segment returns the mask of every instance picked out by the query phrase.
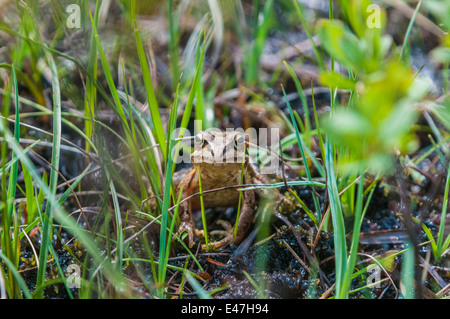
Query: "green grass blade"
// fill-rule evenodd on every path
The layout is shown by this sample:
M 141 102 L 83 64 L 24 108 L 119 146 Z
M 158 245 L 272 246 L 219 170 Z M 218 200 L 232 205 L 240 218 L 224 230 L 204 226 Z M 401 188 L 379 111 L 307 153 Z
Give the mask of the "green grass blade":
M 242 192 L 239 192 L 238 204 L 237 209 L 236 219 L 235 226 L 233 234 L 233 238 L 235 238 L 237 236 L 238 224 L 240 216 L 241 210 L 242 196 Z M 244 182 L 245 162 L 245 157 L 243 157 L 243 159 L 241 169 L 240 184 L 242 185 Z M 246 154 L 247 144 L 244 144 L 244 152 L 242 153 Z M 200 171 L 199 169 L 199 173 L 200 175 Z
M 114 81 L 105 53 L 101 44 L 99 36 L 96 25 L 91 12 L 89 12 L 92 26 L 96 43 L 102 66 L 107 83 L 115 106 L 115 110 L 119 113 L 118 114 L 121 120 L 127 136 L 129 136 L 130 128 L 117 91 Z
M 207 123 L 205 114 L 204 89 L 203 81 L 199 80 L 201 81 L 197 81 L 196 90 L 195 118 L 194 126 L 196 124 L 195 130 L 198 131 L 209 128 Z M 203 58 L 200 57 L 201 52 L 200 51 L 200 40 L 197 46 L 197 60 L 199 64 L 199 74 L 203 74 L 204 63 L 203 62 Z
M 262 22 L 259 26 L 259 17 L 260 17 L 258 8 L 257 7 L 254 13 L 255 25 L 256 28 L 255 33 L 255 37 L 254 41 L 252 45 L 250 54 L 244 60 L 246 64 L 244 66 L 247 70 L 245 77 L 246 81 L 249 85 L 253 85 L 257 82 L 258 78 L 258 72 L 259 68 L 260 60 L 268 34 L 269 28 L 272 22 L 273 6 L 273 0 L 269 0 L 265 2 L 262 15 Z
M 415 281 L 415 276 L 414 247 L 411 242 L 408 241 L 406 250 L 402 264 L 401 275 L 401 288 L 402 294 L 405 299 L 414 299 L 415 295 L 414 283 Z
M 362 222 L 370 202 L 373 194 L 375 190 L 375 186 L 371 189 L 367 199 L 365 206 L 363 210 L 363 203 L 364 197 L 363 193 L 364 187 L 364 173 L 360 177 L 358 185 L 357 196 L 356 211 L 354 215 L 354 225 L 353 229 L 351 245 L 347 265 L 345 276 L 344 286 L 342 290 L 348 295 L 352 279 L 352 275 L 354 267 L 355 267 L 358 250 L 359 238 Z
M 154 130 L 154 134 L 158 143 L 160 144 L 161 151 L 165 160 L 167 159 L 166 146 L 166 142 L 164 134 L 164 130 L 159 112 L 158 105 L 152 82 L 151 74 L 140 35 L 139 32 L 135 12 L 135 0 L 132 0 L 132 13 L 135 31 L 136 42 L 137 44 L 137 49 L 143 77 L 151 116 Z
M 199 187 L 201 212 L 203 229 L 204 233 L 205 242 L 207 250 L 209 250 L 209 245 L 207 227 L 207 222 L 205 213 L 205 209 L 204 204 L 202 187 L 201 178 L 201 172 L 200 167 L 197 167 L 197 170 Z
M 5 263 L 8 268 L 8 271 L 10 271 L 14 277 L 21 289 L 23 293 L 27 299 L 31 299 L 32 297 L 31 293 L 29 291 L 27 286 L 25 282 L 19 273 L 15 264 L 5 256 L 1 250 L 0 251 L 0 259 Z M 3 268 L 2 271 L 3 273 Z
M 297 140 L 300 151 L 304 162 L 305 170 L 308 179 L 311 183 L 312 179 L 308 165 L 308 161 L 304 151 L 303 142 L 300 136 L 300 133 L 298 127 L 297 122 L 294 117 L 293 112 L 288 99 L 287 98 L 286 93 L 283 86 L 282 85 L 282 89 L 285 99 L 286 103 L 288 107 L 292 123 L 294 127 Z M 315 207 L 316 212 L 319 220 L 321 219 L 321 212 L 319 204 L 319 201 L 317 197 L 313 191 L 313 199 Z
M 322 70 L 325 70 L 325 65 L 323 61 L 323 59 L 313 39 L 310 31 L 305 19 L 302 11 L 299 6 L 299 5 L 296 0 L 292 0 L 293 3 L 295 7 L 297 13 L 299 17 L 304 30 L 307 35 L 307 36 L 311 43 L 318 62 L 319 66 Z M 332 12 L 331 10 L 330 13 Z
M 311 126 L 309 112 L 307 101 L 303 91 L 303 89 L 299 80 L 297 76 L 291 66 L 285 61 L 283 61 L 284 64 L 288 70 L 293 80 L 297 90 L 297 92 L 302 102 L 304 112 L 305 124 L 305 132 L 304 132 L 307 145 L 310 146 L 311 142 L 310 136 Z
M 93 122 L 96 103 L 97 90 L 95 84 L 97 77 L 98 60 L 97 59 L 97 50 L 95 38 L 95 34 L 92 30 L 91 36 L 89 53 L 88 70 L 87 69 L 88 75 L 86 81 L 85 109 L 85 129 L 87 140 L 91 139 L 93 132 L 93 126 L 95 122 Z M 96 0 L 96 4 L 94 21 L 95 25 L 98 25 L 98 18 L 99 14 L 100 0 Z M 86 151 L 89 152 L 91 145 L 90 143 L 86 143 Z
M 414 22 L 419 11 L 422 3 L 422 0 L 420 0 L 417 5 L 409 24 L 408 27 L 407 31 L 405 35 L 401 51 L 400 58 L 403 59 L 407 46 L 409 38 L 410 38 L 411 31 L 414 24 Z
M 120 205 L 118 201 L 117 193 L 114 184 L 112 180 L 109 181 L 109 187 L 111 192 L 111 196 L 113 204 L 116 221 L 116 229 L 117 233 L 116 238 L 116 246 L 117 248 L 115 256 L 116 258 L 116 269 L 118 273 L 121 273 L 122 271 L 123 251 L 124 245 L 123 225 L 121 216 Z M 106 169 L 108 180 L 110 177 L 108 173 Z
M 208 292 L 206 292 L 197 280 L 188 272 L 186 272 L 186 277 L 188 281 L 191 285 L 198 295 L 199 298 L 202 299 L 212 299 Z
M 436 242 L 439 253 L 439 257 L 441 255 L 445 249 L 443 245 L 443 242 L 445 230 L 445 225 L 447 213 L 448 201 L 449 192 L 450 184 L 450 166 L 449 166 L 446 180 L 444 196 L 442 207 L 441 218 L 438 234 L 437 243 Z M 440 262 L 440 257 L 439 258 L 438 262 L 439 260 Z
M 438 247 L 431 231 L 423 222 L 422 224 L 422 228 L 425 233 L 427 237 L 430 242 L 431 250 L 436 261 L 439 261 L 441 258 L 440 248 L 439 250 Z
M 179 41 L 177 15 L 174 20 L 173 0 L 167 0 L 167 9 L 169 28 L 169 53 L 170 61 L 172 90 L 175 91 L 177 86 L 178 80 L 180 76 L 179 55 L 179 49 L 178 45 Z
M 243 272 L 245 276 L 258 293 L 258 297 L 261 299 L 267 299 L 267 297 L 264 289 L 258 285 L 258 284 L 251 276 L 248 272 L 245 271 Z
M 159 258 L 160 262 L 158 269 L 158 294 L 161 299 L 164 295 L 164 285 L 167 267 L 167 260 L 166 255 L 168 242 L 167 237 L 168 230 L 169 208 L 172 186 L 172 180 L 173 164 L 172 151 L 176 145 L 174 138 L 172 138 L 172 133 L 176 127 L 176 118 L 178 110 L 178 98 L 179 86 L 178 84 L 173 106 L 170 115 L 168 131 L 168 140 L 166 152 L 167 154 L 167 163 L 165 168 L 164 187 L 164 193 L 161 214 L 161 224 L 160 237 Z
M 330 204 L 334 234 L 335 263 L 336 279 L 336 298 L 346 298 L 348 291 L 343 290 L 344 278 L 347 268 L 347 246 L 346 242 L 344 221 L 341 206 L 334 168 L 334 155 L 330 141 L 326 141 L 326 158 L 327 180 L 327 188 Z
M 53 138 L 51 164 L 52 168 L 49 179 L 49 188 L 51 193 L 55 195 L 58 182 L 58 177 L 61 141 L 61 95 L 57 68 L 51 53 L 46 52 L 46 56 L 50 67 L 52 78 L 53 113 Z M 42 236 L 41 248 L 39 256 L 39 262 L 40 266 L 38 269 L 36 284 L 38 286 L 42 285 L 45 280 L 45 274 L 47 261 L 48 245 L 51 245 L 52 222 L 53 216 L 52 210 L 53 210 L 51 201 L 47 201 L 45 212 L 48 218 L 45 218 L 43 227 Z M 42 290 L 41 293 L 37 295 L 38 298 L 42 298 Z
M 316 108 L 313 83 L 311 83 L 311 90 L 312 102 L 313 106 L 315 123 L 317 131 L 321 153 L 322 155 L 322 159 L 325 155 L 325 151 L 324 144 L 320 128 L 320 125 Z
M 12 164 L 9 176 L 6 201 L 6 210 L 2 215 L 2 249 L 6 252 L 6 256 L 17 268 L 18 264 L 18 242 L 17 240 L 15 246 L 9 230 L 13 224 L 13 215 L 15 215 L 15 205 L 16 189 L 18 170 L 18 164 L 17 157 L 14 151 L 12 151 Z M 15 112 L 14 135 L 14 140 L 19 143 L 20 137 L 20 129 L 19 108 L 17 79 L 14 64 L 11 67 L 15 99 Z M 8 273 L 10 281 L 10 289 L 11 293 L 10 297 L 13 298 L 20 297 L 19 287 L 11 268 L 9 268 Z M 16 233 L 16 227 L 13 227 L 14 231 L 14 238 L 17 238 Z
M 103 273 L 107 276 L 111 283 L 121 289 L 126 289 L 126 287 L 123 283 L 123 278 L 117 274 L 110 263 L 104 262 L 105 260 L 100 251 L 100 249 L 85 230 L 79 227 L 77 221 L 62 208 L 55 195 L 50 189 L 48 184 L 42 178 L 37 169 L 28 157 L 20 145 L 15 141 L 13 136 L 5 125 L 3 121 L 0 121 L 0 131 L 4 136 L 6 141 L 16 154 L 19 159 L 27 168 L 35 183 L 46 197 L 47 201 L 50 201 L 52 206 L 52 212 L 57 221 L 61 223 L 64 228 L 77 237 L 77 238 L 90 256 L 95 265 L 101 265 Z
M 199 60 L 197 63 L 196 73 L 189 93 L 188 98 L 180 125 L 180 132 L 179 136 L 182 137 L 184 132 L 187 127 L 190 120 L 194 99 L 198 91 L 198 84 L 201 79 L 201 74 L 202 66 L 205 54 L 206 42 L 203 35 L 203 42 L 202 49 Z

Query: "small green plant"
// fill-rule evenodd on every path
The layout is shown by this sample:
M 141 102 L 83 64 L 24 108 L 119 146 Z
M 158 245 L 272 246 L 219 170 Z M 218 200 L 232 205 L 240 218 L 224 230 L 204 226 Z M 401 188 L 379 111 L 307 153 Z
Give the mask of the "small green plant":
M 207 299 L 226 288 L 204 279 L 219 262 L 211 251 L 201 254 L 187 247 L 177 230 L 182 189 L 177 193 L 174 173 L 181 145 L 186 130 L 236 126 L 280 126 L 283 135 L 279 144 L 280 160 L 285 160 L 282 183 L 246 185 L 236 191 L 259 189 L 258 211 L 255 218 L 255 245 L 243 253 L 256 255 L 253 269 L 246 268 L 241 279 L 251 284 L 261 299 L 272 295 L 270 279 L 276 241 L 287 233 L 271 216 L 288 219 L 298 243 L 311 235 L 303 249 L 305 263 L 300 262 L 301 251 L 289 245 L 290 253 L 309 273 L 307 297 L 347 298 L 358 292 L 373 298 L 372 286 L 389 280 L 387 293 L 400 283 L 401 298 L 414 298 L 418 278 L 417 255 L 419 243 L 411 240 L 402 249 L 373 256 L 364 253 L 359 237 L 365 217 L 379 193 L 377 187 L 396 166 L 420 187 L 435 172 L 417 169 L 433 156 L 439 165 L 449 167 L 450 98 L 448 94 L 450 53 L 450 2 L 435 0 L 416 0 L 403 32 L 391 38 L 386 29 L 387 15 L 379 2 L 351 0 L 328 1 L 329 13 L 313 27 L 315 15 L 309 15 L 310 4 L 298 0 L 216 1 L 80 1 L 82 25 L 73 29 L 66 22 L 65 2 L 21 0 L 3 7 L 14 12 L 0 16 L 0 59 L 0 104 L 0 298 L 47 298 L 47 291 L 58 285 L 68 298 L 138 298 L 143 290 L 152 297 L 165 298 L 174 292 L 181 299 L 192 293 Z M 409 64 L 415 60 L 412 48 L 425 39 L 415 36 L 422 27 L 440 39 L 428 56 L 441 70 L 443 87 L 438 87 L 438 96 L 425 96 L 429 87 Z M 450 186 L 450 166 L 443 190 L 440 224 L 436 232 L 421 222 L 435 263 L 442 263 L 450 248 L 450 236 L 445 232 Z M 81 270 L 81 286 L 76 294 L 69 284 L 60 248 L 69 252 Z M 292 212 L 284 203 L 278 212 L 270 189 L 284 187 L 302 207 Z M 319 72 L 319 79 L 308 83 L 296 67 L 307 62 Z M 77 175 L 66 181 L 68 148 L 80 155 L 76 162 Z M 23 254 L 32 249 L 37 273 L 30 282 L 29 271 L 23 271 Z M 364 281 L 366 274 L 378 265 L 387 275 L 375 282 Z M 282 58 L 270 75 L 265 64 L 267 51 Z M 321 260 L 322 238 L 326 237 L 326 250 L 331 235 L 333 255 Z M 295 54 L 283 55 L 292 42 L 311 42 Z M 315 94 L 316 89 L 329 94 L 330 114 L 319 115 L 327 101 Z M 205 207 L 200 205 L 206 246 L 210 243 Z M 253 154 L 263 169 L 270 152 L 258 151 Z M 153 38 L 154 14 L 165 29 Z M 418 134 L 429 137 L 429 144 L 418 150 Z M 401 277 L 391 278 L 389 274 L 401 261 Z M 290 97 L 297 94 L 300 102 L 299 109 Z M 200 202 L 206 177 L 201 175 Z M 287 110 L 277 109 L 278 102 L 284 102 Z M 239 220 L 242 192 L 235 218 Z M 51 23 L 41 19 L 49 11 Z M 334 262 L 334 267 L 321 267 L 326 262 Z M 90 175 L 88 190 L 83 182 Z M 238 250 L 251 242 L 251 235 Z M 116 17 L 120 23 L 109 28 Z M 242 119 L 233 116 L 234 111 L 242 115 Z
M 440 223 L 438 231 L 438 235 L 436 240 L 434 239 L 430 229 L 424 224 L 422 224 L 422 228 L 426 234 L 431 243 L 431 250 L 436 261 L 441 262 L 443 256 L 447 253 L 450 246 L 450 233 L 444 240 L 445 232 L 445 226 L 447 213 L 449 192 L 450 184 L 450 168 L 449 166 L 445 186 L 445 191 L 443 201 Z
M 321 127 L 326 135 L 326 158 L 327 182 L 333 226 L 336 255 L 336 298 L 348 298 L 353 269 L 356 261 L 357 236 L 364 215 L 362 207 L 363 185 L 360 180 L 357 187 L 350 184 L 345 196 L 340 198 L 338 190 L 338 184 L 343 188 L 358 176 L 362 179 L 366 170 L 376 174 L 392 173 L 399 155 L 408 154 L 416 150 L 418 146 L 412 128 L 418 117 L 418 103 L 428 90 L 428 86 L 418 79 L 402 59 L 403 53 L 408 41 L 413 19 L 406 34 L 400 56 L 396 54 L 392 47 L 392 39 L 384 33 L 386 18 L 384 11 L 379 11 L 379 26 L 374 28 L 368 26 L 370 0 L 356 1 L 340 1 L 347 24 L 333 19 L 318 21 L 317 32 L 325 49 L 332 58 L 331 71 L 324 71 L 320 76 L 320 81 L 332 90 L 332 109 L 330 115 L 322 118 Z M 348 252 L 345 236 L 344 216 L 355 216 L 352 244 Z M 336 89 L 349 91 L 350 96 L 346 105 L 334 105 Z M 334 60 L 346 68 L 347 74 L 337 73 L 334 68 Z M 413 276 L 409 271 L 404 271 L 404 283 L 412 281 Z M 340 174 L 336 177 L 335 166 Z
M 336 108 L 330 117 L 323 119 L 322 125 L 329 138 L 337 145 L 342 146 L 345 155 L 340 160 L 340 167 L 347 171 L 358 171 L 369 168 L 374 172 L 384 172 L 392 170 L 395 159 L 399 153 L 404 154 L 416 150 L 418 145 L 411 129 L 418 116 L 417 103 L 427 93 L 428 86 L 417 78 L 403 62 L 394 54 L 388 54 L 392 41 L 389 37 L 383 34 L 384 28 L 368 28 L 366 22 L 368 1 L 348 1 L 346 14 L 353 31 L 346 28 L 342 22 L 325 20 L 319 22 L 318 33 L 326 50 L 340 63 L 348 68 L 348 77 L 334 72 L 323 72 L 320 78 L 323 84 L 333 87 L 348 90 L 351 94 L 348 105 Z M 383 13 L 380 18 L 383 27 L 385 18 Z

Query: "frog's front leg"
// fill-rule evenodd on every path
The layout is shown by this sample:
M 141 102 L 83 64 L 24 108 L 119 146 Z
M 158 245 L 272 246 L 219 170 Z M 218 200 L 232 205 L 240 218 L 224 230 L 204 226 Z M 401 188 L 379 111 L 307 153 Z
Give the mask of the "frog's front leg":
M 181 235 L 183 231 L 186 231 L 188 238 L 188 244 L 189 248 L 192 248 L 194 244 L 194 234 L 199 237 L 199 231 L 196 229 L 192 214 L 191 202 L 189 198 L 192 194 L 192 191 L 194 187 L 195 179 L 195 170 L 192 170 L 189 174 L 185 176 L 178 186 L 178 192 L 182 190 L 181 202 L 179 210 L 181 212 L 180 217 L 180 225 L 177 231 L 176 235 L 179 236 Z

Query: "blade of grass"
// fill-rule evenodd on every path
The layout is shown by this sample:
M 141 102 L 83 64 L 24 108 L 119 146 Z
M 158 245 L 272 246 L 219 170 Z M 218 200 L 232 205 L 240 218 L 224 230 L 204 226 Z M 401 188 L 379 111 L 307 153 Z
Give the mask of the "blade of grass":
M 182 273 L 181 283 L 179 289 L 180 293 L 179 298 L 182 299 L 183 299 L 183 295 L 185 280 L 185 276 L 186 274 L 189 261 L 189 256 L 187 256 L 185 262 L 184 267 L 184 271 Z
M 357 200 L 354 217 L 354 224 L 351 243 L 350 252 L 348 258 L 346 271 L 342 291 L 348 296 L 350 287 L 351 285 L 353 270 L 355 266 L 358 250 L 359 236 L 361 228 L 362 222 L 366 212 L 375 189 L 375 186 L 371 189 L 364 208 L 363 210 L 363 203 L 364 197 L 363 193 L 364 187 L 364 175 L 363 173 L 359 180 L 357 194 Z
M 184 110 L 182 119 L 180 125 L 179 137 L 182 137 L 187 127 L 190 120 L 194 99 L 198 91 L 198 84 L 201 79 L 201 68 L 204 60 L 206 43 L 205 36 L 205 31 L 203 31 L 203 38 L 202 36 L 203 41 L 202 50 L 199 59 L 197 63 L 196 73 L 192 84 Z
M 325 187 L 326 185 L 320 182 L 310 181 L 312 182 L 306 181 L 287 181 L 285 182 L 280 182 L 271 184 L 263 185 L 254 185 L 246 187 L 244 184 L 242 188 L 238 188 L 238 191 L 244 191 L 254 189 L 262 189 L 279 188 L 287 186 L 285 185 L 292 186 L 308 186 L 321 187 Z
M 56 263 L 59 274 L 67 293 L 70 299 L 74 299 L 73 295 L 70 289 L 67 284 L 66 276 L 65 275 L 58 259 L 58 256 L 55 251 L 52 245 L 49 245 L 50 252 L 52 255 L 55 262 Z
M 123 243 L 124 239 L 123 230 L 123 226 L 120 209 L 120 204 L 119 204 L 117 195 L 113 180 L 111 180 L 107 170 L 105 170 L 107 177 L 110 181 L 109 182 L 109 187 L 111 192 L 111 196 L 113 204 L 116 221 L 116 226 L 115 224 L 117 234 L 116 237 L 116 246 L 117 248 L 115 256 L 116 258 L 115 262 L 116 262 L 115 266 L 118 274 L 122 272 L 123 252 Z
M 203 228 L 205 241 L 206 249 L 209 250 L 209 245 L 207 227 L 207 222 L 205 212 L 203 197 L 202 185 L 201 180 L 201 172 L 200 167 L 197 167 L 198 179 L 199 186 L 200 200 L 201 211 L 202 221 Z
M 330 204 L 334 234 L 333 236 L 334 240 L 335 261 L 336 283 L 336 298 L 345 298 L 348 291 L 343 290 L 344 286 L 345 275 L 347 268 L 347 246 L 346 242 L 344 221 L 342 211 L 336 180 L 334 169 L 334 155 L 332 151 L 332 147 L 330 142 L 326 140 L 326 159 L 327 181 L 327 188 Z
M 92 260 L 95 264 L 102 265 L 103 271 L 109 278 L 110 282 L 125 289 L 127 287 L 122 284 L 123 277 L 117 276 L 109 263 L 104 263 L 104 259 L 101 254 L 98 246 L 88 235 L 84 230 L 77 226 L 77 222 L 73 217 L 66 213 L 59 203 L 54 193 L 50 191 L 50 189 L 46 181 L 40 176 L 38 171 L 19 144 L 15 140 L 13 136 L 5 126 L 3 121 L 0 121 L 0 132 L 4 135 L 5 139 L 9 145 L 14 151 L 19 159 L 27 168 L 35 183 L 46 197 L 47 201 L 51 201 L 54 216 L 59 222 L 63 224 L 65 229 L 74 234 L 79 240 L 90 256 L 92 256 Z M 38 209 L 40 213 L 40 208 L 38 204 Z
M 89 237 L 85 235 L 84 231 L 78 227 L 76 221 L 66 213 L 58 203 L 55 194 L 54 189 L 52 190 L 49 185 L 43 181 L 36 168 L 31 162 L 24 152 L 22 148 L 11 135 L 5 123 L 1 122 L 0 131 L 4 136 L 6 141 L 19 158 L 22 163 L 26 166 L 34 181 L 40 188 L 46 196 L 48 201 L 47 208 L 52 207 L 51 212 L 57 220 L 64 223 L 66 229 L 73 233 L 79 238 L 83 245 L 93 258 L 93 260 L 99 264 L 103 262 L 100 251 L 93 241 Z M 45 52 L 49 61 L 50 67 L 52 74 L 52 82 L 58 86 L 56 68 L 50 52 L 53 52 L 45 45 L 39 44 L 46 50 Z M 113 284 L 120 284 L 121 278 L 116 276 L 114 272 L 108 264 L 103 264 L 104 273 L 111 277 L 110 279 Z M 60 98 L 56 92 L 57 88 L 53 84 L 53 90 L 54 108 L 58 108 L 58 101 Z M 52 160 L 57 160 L 52 162 L 52 166 L 54 169 L 60 156 L 52 156 Z M 53 137 L 56 142 L 61 139 L 54 131 Z M 60 115 L 56 114 L 54 109 L 54 121 L 57 122 Z M 54 147 L 53 154 L 55 154 L 59 151 L 59 147 Z M 43 241 L 41 248 L 46 246 Z M 45 267 L 46 265 L 41 263 L 41 267 Z M 56 126 L 55 130 L 61 130 Z M 50 180 L 50 186 L 52 183 Z
M 33 298 L 25 282 L 19 273 L 15 264 L 5 256 L 1 250 L 0 251 L 0 259 L 5 263 L 12 275 L 14 277 L 21 289 L 23 294 L 24 294 L 25 298 L 29 299 Z M 1 269 L 1 270 L 3 274 L 3 269 Z M 11 279 L 11 277 L 8 278 Z
M 2 215 L 2 249 L 4 249 L 6 253 L 6 257 L 18 267 L 18 260 L 19 256 L 18 253 L 19 243 L 17 240 L 15 245 L 13 245 L 13 239 L 11 238 L 11 234 L 9 230 L 13 222 L 12 217 L 15 211 L 15 205 L 16 189 L 18 169 L 18 164 L 17 157 L 14 151 L 12 153 L 12 159 L 13 163 L 10 170 L 6 201 L 6 210 Z M 15 142 L 20 142 L 20 131 L 19 108 L 17 79 L 14 64 L 11 67 L 15 99 L 15 112 L 14 135 Z M 20 293 L 18 283 L 13 275 L 11 267 L 8 271 L 10 286 L 11 298 L 20 298 Z M 16 227 L 13 227 L 14 231 L 14 238 L 17 238 L 16 233 Z
M 121 119 L 126 134 L 128 135 L 130 131 L 130 128 L 119 97 L 114 81 L 105 53 L 101 44 L 99 36 L 95 22 L 90 11 L 89 13 L 96 43 L 102 66 L 105 76 L 115 107 L 115 111 L 117 111 L 120 119 Z
M 255 36 L 254 41 L 252 45 L 250 54 L 247 55 L 247 59 L 244 59 L 245 63 L 244 67 L 245 67 L 247 71 L 245 75 L 246 83 L 253 85 L 257 82 L 260 60 L 264 47 L 266 41 L 269 28 L 272 22 L 273 0 L 269 0 L 264 3 L 262 18 L 262 22 L 260 26 L 259 21 L 259 11 L 257 7 L 254 13 L 255 29 Z
M 177 205 L 174 212 L 171 223 L 169 231 L 169 235 L 168 238 L 172 238 L 175 225 L 175 221 L 177 220 L 179 212 L 179 205 Z M 170 255 L 170 251 L 171 241 L 169 240 L 166 246 L 166 259 L 164 262 L 165 267 L 167 267 L 168 263 L 168 260 Z M 183 186 L 181 186 L 179 192 L 176 202 L 178 204 L 181 200 L 181 199 L 183 192 Z
M 89 164 L 84 170 L 75 180 L 68 188 L 58 199 L 58 203 L 62 205 L 71 193 L 73 193 L 74 189 L 78 186 L 81 181 L 91 169 L 91 164 Z
M 311 144 L 310 132 L 311 130 L 311 126 L 309 112 L 307 101 L 303 91 L 303 89 L 299 80 L 297 76 L 291 66 L 285 61 L 283 61 L 284 64 L 288 70 L 294 82 L 298 94 L 301 99 L 303 107 L 304 112 L 305 124 L 305 140 L 308 146 L 309 148 Z
M 405 299 L 414 299 L 415 295 L 414 282 L 415 276 L 414 247 L 411 242 L 408 241 L 406 250 L 402 264 L 401 275 L 401 288 L 402 294 Z
M 166 140 L 164 135 L 164 131 L 161 119 L 159 112 L 158 105 L 155 94 L 152 81 L 151 74 L 138 28 L 135 11 L 135 0 L 131 2 L 133 20 L 137 47 L 138 55 L 140 63 L 145 86 L 146 90 L 147 98 L 153 126 L 156 139 L 160 146 L 161 151 L 163 155 L 163 158 L 167 161 L 168 154 L 166 152 Z
M 49 52 L 45 52 L 51 72 L 52 80 L 53 112 L 53 137 L 51 163 L 52 168 L 49 179 L 49 188 L 52 194 L 55 195 L 58 182 L 58 176 L 60 152 L 61 140 L 61 95 L 59 83 L 59 79 L 56 65 L 52 56 Z M 47 262 L 48 246 L 51 245 L 52 235 L 51 237 L 52 229 L 53 210 L 51 201 L 47 201 L 45 212 L 47 216 L 44 220 L 42 235 L 41 248 L 39 256 L 39 262 L 40 266 L 38 269 L 36 285 L 40 286 L 44 283 L 45 279 L 46 266 Z M 36 296 L 38 298 L 42 298 L 42 290 L 41 293 Z
M 136 132 L 139 136 L 139 140 L 142 141 L 142 145 L 150 145 L 145 152 L 146 162 L 148 165 L 148 169 L 146 169 L 146 165 L 142 165 L 143 171 L 149 179 L 153 193 L 155 196 L 159 197 L 161 190 L 161 179 L 159 176 L 159 172 L 160 170 L 157 161 L 158 154 L 157 150 L 154 149 L 150 146 L 153 146 L 154 142 L 153 134 L 150 129 L 151 124 L 143 112 L 139 111 L 133 104 L 128 102 L 128 105 L 134 115 L 135 120 L 140 124 L 141 130 L 137 130 Z M 128 97 L 119 92 L 119 96 L 123 99 L 121 100 L 127 101 Z M 140 162 L 142 157 L 139 156 L 134 159 Z M 156 205 L 159 207 L 159 200 Z
M 441 257 L 440 249 L 438 247 L 431 231 L 423 222 L 422 224 L 422 228 L 425 233 L 427 237 L 430 241 L 431 250 L 436 261 L 439 261 Z
M 28 171 L 24 165 L 22 165 L 22 173 L 24 178 L 25 188 L 26 205 L 27 217 L 27 223 L 30 224 L 37 216 L 36 211 L 37 213 L 37 208 L 35 207 L 35 203 L 33 183 L 31 176 Z
M 85 130 L 88 141 L 92 137 L 94 121 L 93 122 L 96 103 L 97 90 L 94 84 L 96 82 L 97 76 L 98 61 L 97 58 L 97 50 L 95 38 L 95 33 L 92 31 L 91 33 L 89 55 L 87 70 L 88 74 L 86 81 L 85 108 Z M 96 0 L 95 14 L 94 21 L 95 25 L 98 25 L 98 21 L 100 4 L 100 0 Z M 91 144 L 86 143 L 86 151 L 89 152 Z
M 414 24 L 414 22 L 419 11 L 422 3 L 422 0 L 420 0 L 417 5 L 412 17 L 409 23 L 407 31 L 405 34 L 400 56 L 400 59 L 403 59 L 407 46 L 410 36 L 412 28 Z
M 180 76 L 179 57 L 179 50 L 178 46 L 179 40 L 177 19 L 174 19 L 173 0 L 167 0 L 167 9 L 169 28 L 169 51 L 171 74 L 172 86 L 172 90 L 175 91 L 177 86 L 178 80 Z
M 297 140 L 298 144 L 302 157 L 304 163 L 305 169 L 306 174 L 309 181 L 312 182 L 312 179 L 309 168 L 308 161 L 305 154 L 302 139 L 301 139 L 298 127 L 297 122 L 294 117 L 293 112 L 288 99 L 287 98 L 286 93 L 283 86 L 282 85 L 282 90 L 284 95 L 287 106 L 288 106 L 291 119 L 292 123 L 294 127 Z M 321 212 L 318 199 L 313 190 L 312 195 L 313 193 L 313 199 L 317 216 L 319 221 L 321 218 Z
M 317 110 L 316 109 L 315 98 L 313 84 L 311 81 L 311 91 L 312 101 L 314 113 L 314 117 L 317 131 L 317 135 L 319 140 L 320 150 L 321 150 L 322 158 L 324 158 L 325 154 L 324 142 L 323 141 L 322 135 L 320 129 L 320 124 L 318 118 Z
M 306 33 L 308 38 L 310 41 L 315 53 L 319 67 L 323 70 L 325 70 L 325 65 L 323 61 L 323 59 L 313 39 L 310 31 L 305 19 L 302 11 L 299 6 L 297 2 L 297 0 L 292 0 L 293 3 L 295 7 L 297 13 L 300 19 L 302 26 Z M 332 14 L 332 11 L 330 11 L 330 14 Z
M 239 192 L 239 196 L 238 203 L 235 226 L 233 237 L 234 238 L 236 237 L 238 228 L 239 220 L 241 209 L 242 196 L 242 192 Z M 243 156 L 243 160 L 242 162 L 241 169 L 240 184 L 242 185 L 244 182 L 245 162 L 245 156 Z M 248 144 L 244 143 L 244 153 L 242 154 L 246 154 L 247 153 L 246 148 L 247 150 L 247 145 Z
M 245 271 L 243 272 L 245 276 L 251 284 L 256 290 L 260 299 L 267 299 L 267 297 L 265 293 L 265 290 L 261 287 L 258 284 L 250 275 L 248 272 Z
M 194 123 L 196 132 L 205 129 L 209 128 L 205 119 L 205 111 L 204 94 L 204 90 L 203 81 L 197 81 L 196 89 L 196 93 L 195 116 L 195 121 Z M 204 65 L 203 60 L 200 55 L 201 54 L 200 47 L 200 37 L 197 46 L 197 63 L 199 63 L 199 73 L 203 75 L 203 69 Z
M 212 299 L 208 292 L 206 292 L 197 280 L 188 272 L 186 272 L 186 277 L 188 281 L 196 292 L 199 298 L 202 299 Z
M 445 229 L 446 218 L 447 214 L 448 200 L 450 184 L 450 166 L 449 164 L 447 175 L 444 195 L 442 207 L 441 218 L 438 234 L 437 243 L 436 243 L 439 253 L 439 257 L 438 262 L 441 260 L 442 254 L 446 249 L 447 247 L 443 245 L 443 244 Z
M 159 251 L 159 259 L 161 263 L 158 268 L 158 287 L 157 291 L 160 298 L 164 298 L 164 288 L 167 266 L 167 262 L 166 253 L 168 224 L 169 214 L 169 207 L 171 195 L 172 183 L 173 164 L 172 151 L 175 146 L 175 139 L 171 136 L 176 127 L 176 121 L 178 109 L 178 99 L 179 85 L 178 85 L 172 109 L 169 116 L 168 137 L 169 137 L 166 151 L 167 157 L 167 161 L 165 169 L 164 184 L 164 193 L 161 214 L 160 244 Z

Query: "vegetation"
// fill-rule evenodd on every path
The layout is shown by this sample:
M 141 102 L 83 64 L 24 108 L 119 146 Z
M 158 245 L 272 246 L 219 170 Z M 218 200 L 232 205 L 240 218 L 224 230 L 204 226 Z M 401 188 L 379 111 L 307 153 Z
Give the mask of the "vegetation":
M 408 2 L 356 0 L 306 2 L 298 0 L 219 1 L 95 0 L 69 1 L 1 1 L 0 6 L 0 217 L 0 298 L 215 298 L 448 298 L 450 292 L 448 264 L 450 242 L 448 204 L 450 181 L 450 111 L 449 82 L 450 44 L 450 2 L 434 0 Z M 180 170 L 179 157 L 192 151 L 189 133 L 212 128 L 268 128 L 280 131 L 280 144 L 258 148 L 246 147 L 262 169 L 273 155 L 282 164 L 271 185 L 236 185 L 239 191 L 278 188 L 286 200 L 279 208 L 270 196 L 259 198 L 254 227 L 242 243 L 214 251 L 209 249 L 219 218 L 235 223 L 241 207 L 230 210 L 204 206 L 202 186 L 208 176 L 200 176 L 200 210 L 196 223 L 205 234 L 196 247 L 188 248 L 185 233 L 179 233 L 182 196 L 177 190 L 176 175 Z

